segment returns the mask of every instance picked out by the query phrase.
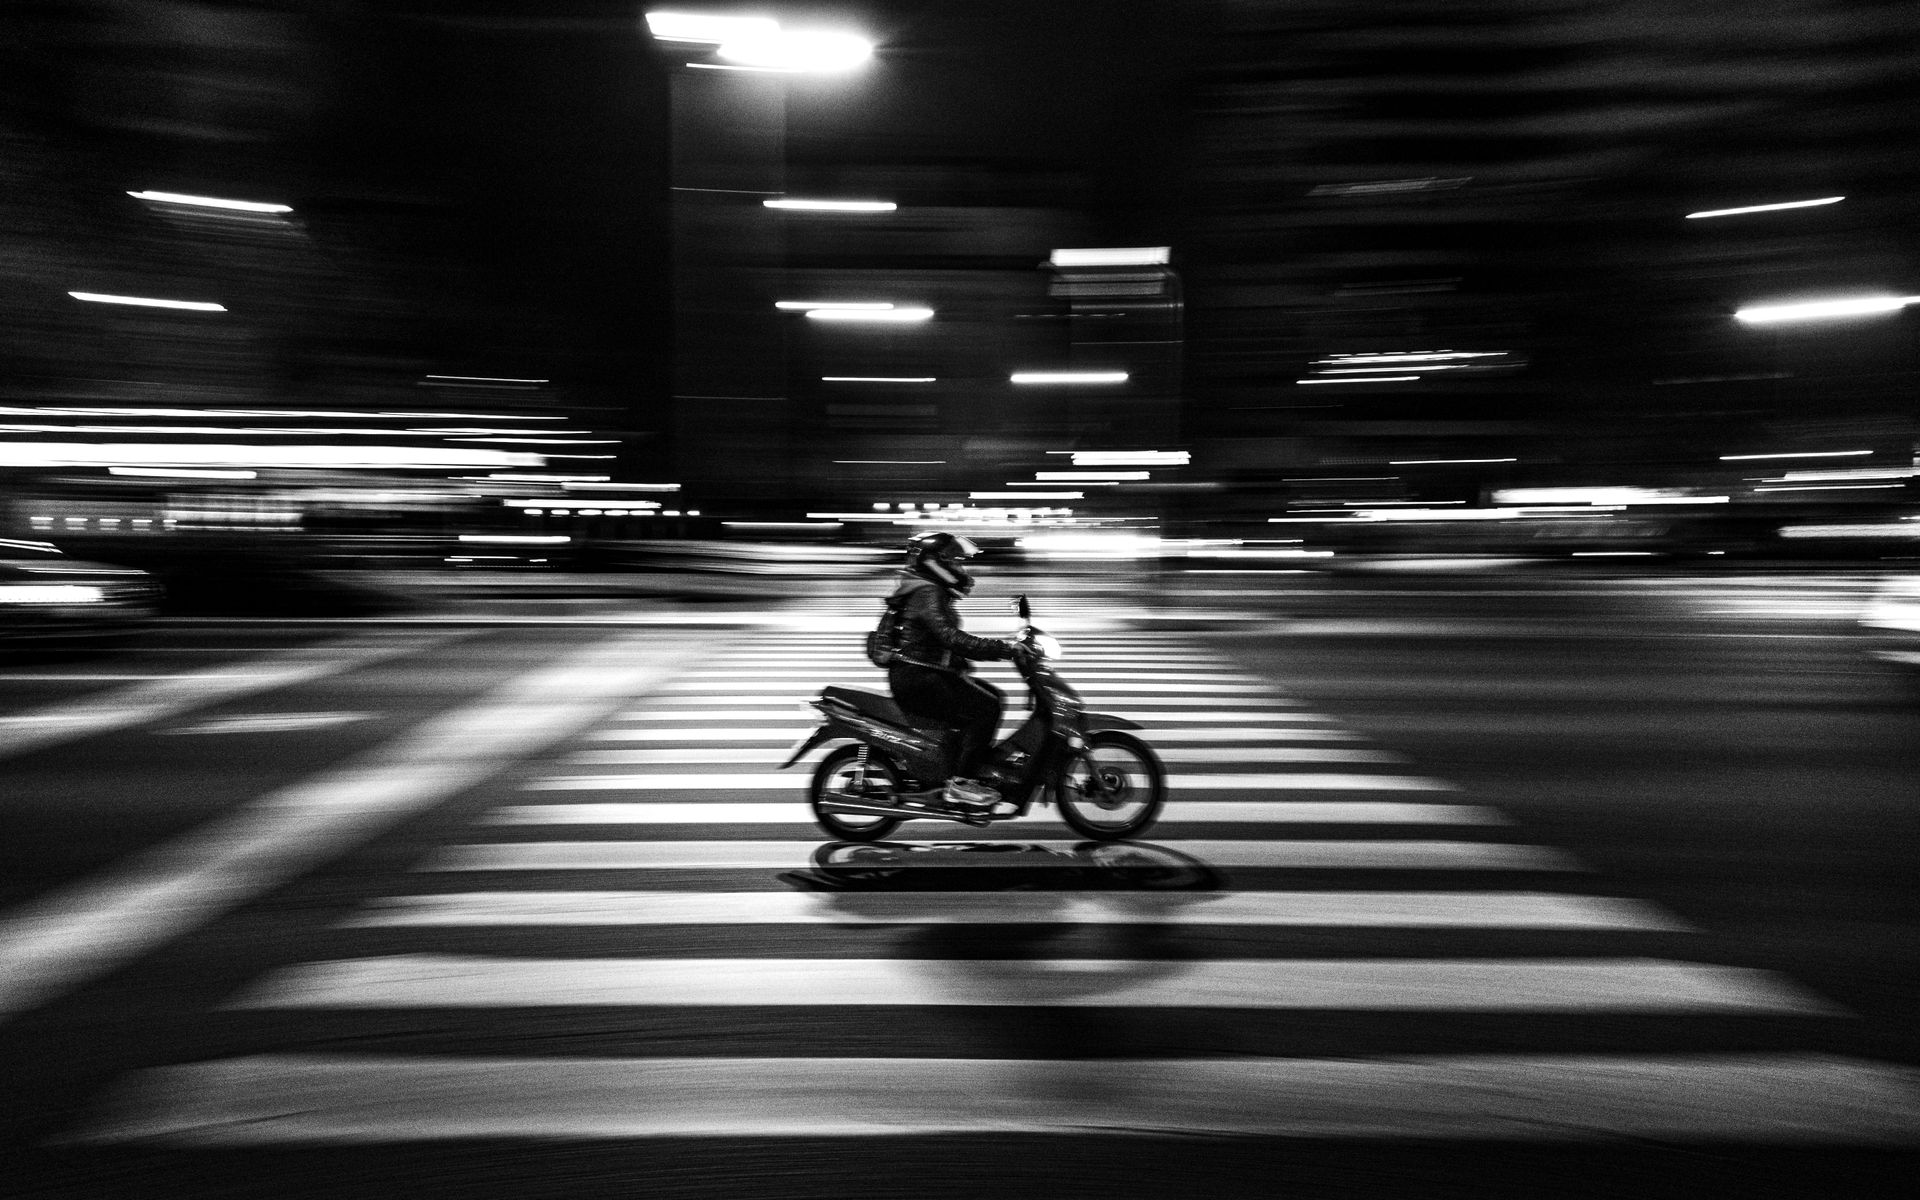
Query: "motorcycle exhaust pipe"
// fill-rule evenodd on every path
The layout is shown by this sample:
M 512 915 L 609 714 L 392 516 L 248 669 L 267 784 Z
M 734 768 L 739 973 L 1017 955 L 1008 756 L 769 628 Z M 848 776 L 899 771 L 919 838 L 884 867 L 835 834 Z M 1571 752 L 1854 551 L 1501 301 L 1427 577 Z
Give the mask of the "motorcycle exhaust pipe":
M 984 816 L 971 818 L 930 808 L 909 808 L 890 805 L 824 799 L 819 802 L 819 811 L 836 814 L 877 816 L 916 819 L 933 819 L 978 826 L 988 825 L 991 821 Z

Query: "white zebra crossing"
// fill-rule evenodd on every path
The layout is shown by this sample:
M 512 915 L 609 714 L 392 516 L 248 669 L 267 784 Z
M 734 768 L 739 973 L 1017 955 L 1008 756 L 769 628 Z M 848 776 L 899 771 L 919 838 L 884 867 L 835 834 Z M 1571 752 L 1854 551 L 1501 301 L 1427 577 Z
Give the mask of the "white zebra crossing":
M 475 841 L 441 847 L 415 865 L 421 879 L 462 889 L 377 897 L 342 921 L 342 937 L 400 938 L 407 951 L 293 963 L 252 981 L 224 1006 L 233 1013 L 375 1012 L 762 1009 L 812 1021 L 841 1006 L 889 1005 L 904 1011 L 1022 1008 L 1341 1013 L 1372 1019 L 1464 1013 L 1505 1019 L 1831 1019 L 1843 1011 L 1775 973 L 1671 958 L 1674 941 L 1700 932 L 1648 902 L 1562 890 L 1581 866 L 1559 850 L 1495 840 L 1510 824 L 1496 808 L 1404 796 L 1456 789 L 1416 774 L 1318 769 L 1402 761 L 1175 634 L 1125 632 L 1075 637 L 1064 672 L 1095 704 L 1149 724 L 1146 735 L 1174 765 L 1270 763 L 1275 771 L 1186 771 L 1174 776 L 1162 828 L 1218 823 L 1263 836 L 1179 838 L 1094 853 L 1077 841 L 911 843 L 822 852 L 803 793 L 807 771 L 737 771 L 773 761 L 814 723 L 803 702 L 820 683 L 885 687 L 842 632 L 795 613 L 747 654 L 721 657 L 629 707 L 521 788 L 529 793 L 617 792 L 628 800 L 500 804 L 474 819 Z M 1920 1103 L 1910 1074 L 1870 1062 L 1805 1053 L 1482 1053 L 1401 1056 L 1046 1059 L 875 1057 L 540 1058 L 263 1053 L 145 1071 L 122 1082 L 68 1141 L 225 1146 L 511 1138 L 822 1137 L 999 1131 L 1240 1133 L 1321 1137 L 1586 1141 L 1641 1137 L 1851 1145 L 1910 1145 L 1920 1140 Z M 1253 939 L 1292 931 L 1533 938 L 1524 948 L 1489 940 L 1486 954 L 1211 958 L 846 956 L 846 937 L 881 946 L 896 930 L 947 925 L 1235 930 Z M 1182 859 L 1208 868 L 1337 871 L 1348 885 L 1370 873 L 1421 872 L 1437 886 L 1277 887 L 1234 890 L 1049 890 L 1050 871 L 1084 882 L 1117 865 L 1178 870 Z M 591 928 L 623 937 L 619 956 L 454 954 L 441 936 L 516 929 L 520 943 Z M 718 926 L 762 939 L 770 954 L 690 958 L 643 952 L 649 930 Z M 684 872 L 833 871 L 839 864 L 867 885 L 845 891 L 774 890 Z M 892 886 L 925 868 L 1015 870 L 1035 883 L 1020 890 L 964 890 L 965 874 L 941 874 L 939 888 Z M 1049 837 L 1061 828 L 1044 812 L 993 834 Z M 876 607 L 865 601 L 819 609 L 864 631 Z M 745 825 L 795 828 L 791 838 L 729 838 L 719 831 Z M 582 872 L 646 872 L 587 890 Z M 680 798 L 721 792 L 779 794 L 778 801 Z M 1380 836 L 1329 837 L 1324 826 L 1379 827 Z M 606 827 L 601 840 L 569 840 L 578 826 Z M 700 828 L 719 840 L 677 840 Z M 974 836 L 945 824 L 934 836 Z

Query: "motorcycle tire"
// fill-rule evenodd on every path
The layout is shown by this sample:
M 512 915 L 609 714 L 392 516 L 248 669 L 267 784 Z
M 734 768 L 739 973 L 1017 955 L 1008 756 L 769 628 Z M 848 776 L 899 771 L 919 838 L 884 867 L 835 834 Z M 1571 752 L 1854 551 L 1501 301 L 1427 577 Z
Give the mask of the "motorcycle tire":
M 858 776 L 860 749 L 855 746 L 841 746 L 830 752 L 817 767 L 809 787 L 809 801 L 816 821 L 823 830 L 840 840 L 855 842 L 877 841 L 886 838 L 902 823 L 902 819 L 822 811 L 822 800 L 834 794 L 847 795 Z M 902 787 L 898 774 L 883 756 L 869 752 L 864 770 L 870 792 L 878 782 L 886 792 L 898 793 Z
M 1088 736 L 1086 749 L 1074 757 L 1053 794 L 1061 819 L 1075 832 L 1093 841 L 1109 841 L 1138 836 L 1156 821 L 1166 799 L 1165 770 L 1153 751 L 1142 740 L 1122 732 L 1104 729 Z

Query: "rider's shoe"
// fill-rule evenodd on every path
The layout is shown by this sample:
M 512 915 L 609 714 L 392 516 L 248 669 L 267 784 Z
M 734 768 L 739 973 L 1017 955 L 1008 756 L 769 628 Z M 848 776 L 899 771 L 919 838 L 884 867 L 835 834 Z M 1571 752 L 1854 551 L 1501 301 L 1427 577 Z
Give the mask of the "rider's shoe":
M 955 777 L 946 784 L 942 799 L 947 806 L 964 811 L 984 812 L 999 800 L 998 792 L 987 784 L 965 777 Z

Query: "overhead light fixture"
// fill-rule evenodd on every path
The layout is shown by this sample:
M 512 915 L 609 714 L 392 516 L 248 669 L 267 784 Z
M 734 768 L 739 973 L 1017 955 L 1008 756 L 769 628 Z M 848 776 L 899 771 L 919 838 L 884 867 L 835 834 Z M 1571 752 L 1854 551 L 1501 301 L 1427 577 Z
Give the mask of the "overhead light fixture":
M 1902 296 L 1879 295 L 1793 303 L 1751 306 L 1736 310 L 1735 318 L 1745 323 L 1758 324 L 1876 315 L 1893 312 L 1920 301 L 1920 296 Z
M 814 320 L 849 322 L 910 323 L 926 321 L 935 315 L 931 308 L 889 308 L 884 309 L 812 308 L 805 313 L 808 318 Z
M 73 298 L 87 302 L 195 311 L 218 312 L 228 311 L 223 305 L 211 302 L 188 301 L 75 291 L 66 293 Z
M 1170 259 L 1170 247 L 1155 247 L 1054 249 L 1048 260 L 1048 266 L 1059 267 L 1120 266 L 1155 265 L 1166 264 Z
M 1054 384 L 1077 385 L 1096 385 L 1126 383 L 1130 377 L 1125 371 L 1063 371 L 1055 372 L 1031 371 L 1012 373 L 1009 378 L 1015 385 L 1045 385 Z
M 267 214 L 283 214 L 293 212 L 291 206 L 277 203 L 256 202 L 155 191 L 129 191 L 128 196 L 145 201 L 178 205 Z
M 883 201 L 864 201 L 788 198 L 762 200 L 763 206 L 771 209 L 837 212 L 894 212 L 898 206 L 895 202 Z
M 1831 205 L 1845 200 L 1843 195 L 1808 200 L 1765 204 L 1694 212 L 1686 214 L 1686 219 L 1703 219 Z

